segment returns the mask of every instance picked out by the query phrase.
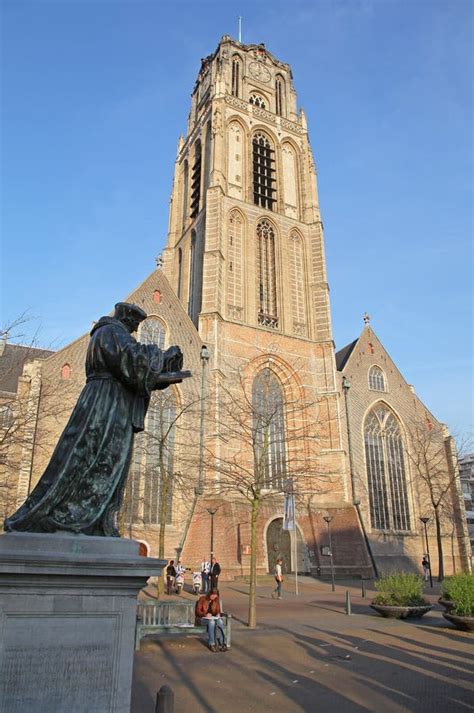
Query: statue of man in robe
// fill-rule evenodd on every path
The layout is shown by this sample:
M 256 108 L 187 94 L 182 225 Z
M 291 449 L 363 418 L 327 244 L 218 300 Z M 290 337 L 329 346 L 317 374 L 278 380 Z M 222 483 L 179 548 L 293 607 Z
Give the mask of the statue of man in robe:
M 5 531 L 20 531 L 43 532 L 66 531 L 91 535 L 118 537 L 117 516 L 123 497 L 132 451 L 134 433 L 144 430 L 144 422 L 152 390 L 162 389 L 191 375 L 190 372 L 182 371 L 183 357 L 179 347 L 173 346 L 163 352 L 157 345 L 138 343 L 132 335 L 147 315 L 142 309 L 133 304 L 117 303 L 113 317 L 103 316 L 93 327 L 86 357 L 86 383 L 42 477 L 24 503 L 16 512 L 5 520 L 4 527 Z

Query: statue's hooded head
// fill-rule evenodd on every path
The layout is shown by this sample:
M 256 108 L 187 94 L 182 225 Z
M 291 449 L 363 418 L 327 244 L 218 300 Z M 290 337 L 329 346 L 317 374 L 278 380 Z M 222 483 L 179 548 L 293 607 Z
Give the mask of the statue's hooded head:
M 115 310 L 114 317 L 124 324 L 131 333 L 137 330 L 139 324 L 146 319 L 147 315 L 141 308 L 133 304 L 120 302 L 115 305 Z

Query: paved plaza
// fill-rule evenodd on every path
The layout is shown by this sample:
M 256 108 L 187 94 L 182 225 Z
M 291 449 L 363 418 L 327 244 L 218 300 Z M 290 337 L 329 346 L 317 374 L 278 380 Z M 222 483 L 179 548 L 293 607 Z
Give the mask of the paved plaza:
M 248 584 L 241 582 L 222 583 L 221 592 L 225 610 L 233 614 L 232 648 L 228 653 L 213 654 L 207 649 L 205 641 L 195 636 L 154 636 L 142 641 L 141 650 L 136 654 L 132 700 L 132 713 L 153 713 L 157 689 L 166 683 L 175 691 L 175 713 L 243 713 L 247 712 L 296 713 L 355 713 L 366 711 L 382 713 L 474 712 L 474 636 L 456 630 L 443 619 L 439 605 L 421 620 L 406 622 L 381 618 L 368 607 L 372 592 L 362 599 L 360 586 L 338 583 L 333 594 L 330 583 L 304 578 L 299 579 L 299 597 L 294 594 L 294 579 L 285 580 L 283 601 L 271 600 L 272 583 L 268 577 L 258 587 L 258 629 L 250 630 L 245 626 L 248 600 Z M 346 591 L 350 591 L 353 615 L 347 617 L 344 606 Z M 435 604 L 438 594 L 428 593 L 428 598 Z M 185 598 L 194 599 L 190 593 L 184 593 Z

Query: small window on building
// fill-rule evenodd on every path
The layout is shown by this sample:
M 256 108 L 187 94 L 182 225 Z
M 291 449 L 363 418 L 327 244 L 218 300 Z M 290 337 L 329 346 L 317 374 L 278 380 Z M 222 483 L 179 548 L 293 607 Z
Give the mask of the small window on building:
M 61 371 L 61 379 L 62 379 L 66 380 L 71 378 L 71 372 L 72 374 L 71 366 L 67 363 L 62 366 Z
M 158 290 L 154 290 L 152 299 L 155 304 L 159 304 L 161 301 L 161 292 Z
M 262 95 L 255 93 L 250 94 L 249 103 L 260 108 L 265 109 L 266 109 L 266 101 L 265 99 Z
M 374 390 L 381 391 L 386 391 L 386 384 L 384 372 L 377 366 L 373 366 L 369 371 L 369 388 Z
M 372 343 L 369 342 L 368 345 L 368 350 L 370 354 L 374 354 L 375 351 Z

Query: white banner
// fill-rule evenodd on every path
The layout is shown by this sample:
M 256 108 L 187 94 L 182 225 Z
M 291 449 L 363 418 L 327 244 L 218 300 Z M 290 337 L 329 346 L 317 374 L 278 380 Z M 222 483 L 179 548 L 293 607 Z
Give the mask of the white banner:
M 294 494 L 286 494 L 284 504 L 284 513 L 283 530 L 295 530 L 295 499 Z

